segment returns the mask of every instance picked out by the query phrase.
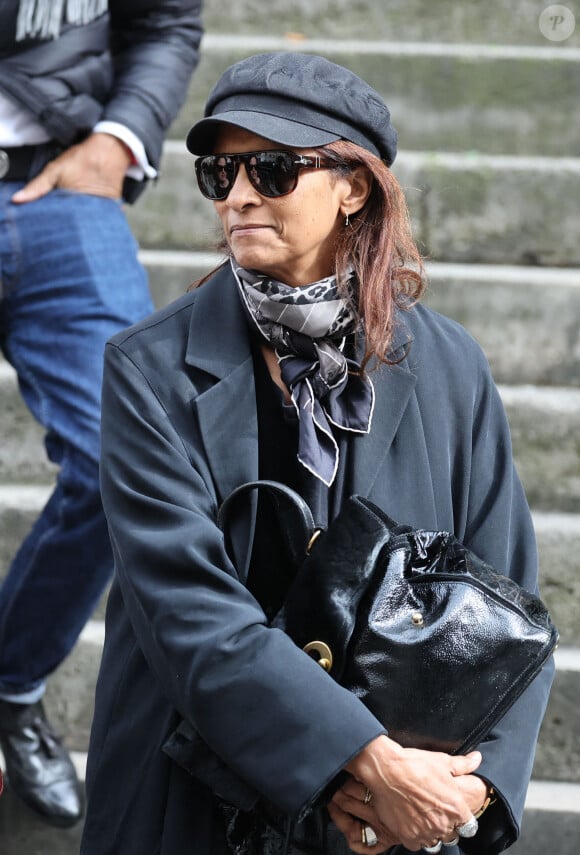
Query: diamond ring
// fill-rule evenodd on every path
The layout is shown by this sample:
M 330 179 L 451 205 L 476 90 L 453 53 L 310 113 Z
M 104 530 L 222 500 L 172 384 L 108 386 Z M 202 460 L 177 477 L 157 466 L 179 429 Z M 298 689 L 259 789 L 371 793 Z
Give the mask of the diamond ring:
M 478 828 L 478 821 L 473 815 L 467 822 L 457 827 L 456 828 L 457 833 L 460 837 L 469 838 L 474 837 L 477 832 Z
M 375 832 L 370 825 L 363 825 L 361 831 L 361 836 L 363 844 L 369 847 L 375 847 L 378 843 L 378 838 Z

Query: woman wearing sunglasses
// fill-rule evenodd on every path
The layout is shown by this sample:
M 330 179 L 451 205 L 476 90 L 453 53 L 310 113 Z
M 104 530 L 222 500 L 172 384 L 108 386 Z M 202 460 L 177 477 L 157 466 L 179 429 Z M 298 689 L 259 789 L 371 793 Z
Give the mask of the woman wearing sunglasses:
M 112 340 L 107 347 L 103 405 L 102 486 L 116 561 L 89 758 L 83 855 L 253 855 L 284 852 L 377 853 L 396 845 L 410 851 L 499 853 L 516 839 L 551 674 L 547 668 L 477 751 L 463 757 L 399 747 L 357 697 L 343 689 L 269 621 L 281 606 L 292 575 L 281 530 L 267 505 L 239 509 L 233 521 L 231 558 L 217 523 L 217 509 L 235 487 L 258 477 L 281 481 L 301 493 L 322 525 L 334 519 L 344 499 L 355 492 L 370 498 L 395 519 L 422 528 L 451 530 L 475 552 L 531 590 L 537 586 L 536 555 L 529 511 L 512 463 L 508 425 L 486 362 L 478 346 L 458 325 L 417 304 L 425 286 L 419 255 L 410 235 L 404 196 L 389 168 L 396 155 L 396 135 L 380 95 L 350 71 L 316 56 L 277 52 L 248 58 L 227 70 L 209 95 L 204 116 L 187 137 L 200 192 L 213 201 L 223 229 L 227 260 L 184 297 Z

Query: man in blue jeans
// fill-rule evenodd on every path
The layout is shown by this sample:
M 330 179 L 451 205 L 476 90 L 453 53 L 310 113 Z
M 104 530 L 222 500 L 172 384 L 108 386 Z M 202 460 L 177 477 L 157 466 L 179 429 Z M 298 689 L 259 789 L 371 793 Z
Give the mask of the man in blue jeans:
M 122 210 L 122 201 L 134 202 L 148 179 L 156 176 L 164 135 L 183 101 L 197 60 L 201 33 L 199 0 L 7 0 L 0 8 L 0 343 L 4 356 L 16 370 L 23 399 L 46 431 L 46 454 L 59 468 L 55 491 L 14 558 L 0 593 L 0 745 L 5 756 L 7 785 L 50 824 L 72 826 L 83 814 L 80 788 L 71 759 L 47 720 L 42 703 L 46 678 L 70 652 L 111 576 L 112 558 L 100 499 L 98 470 L 101 368 L 104 343 L 112 334 L 152 311 L 145 272 L 137 259 L 137 247 Z

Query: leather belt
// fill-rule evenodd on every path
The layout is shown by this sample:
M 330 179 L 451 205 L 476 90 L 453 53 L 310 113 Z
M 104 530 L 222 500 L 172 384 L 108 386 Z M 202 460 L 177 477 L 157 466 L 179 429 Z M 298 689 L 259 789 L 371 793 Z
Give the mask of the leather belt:
M 0 181 L 27 181 L 40 171 L 62 149 L 53 142 L 34 145 L 29 145 L 14 147 L 0 148 Z

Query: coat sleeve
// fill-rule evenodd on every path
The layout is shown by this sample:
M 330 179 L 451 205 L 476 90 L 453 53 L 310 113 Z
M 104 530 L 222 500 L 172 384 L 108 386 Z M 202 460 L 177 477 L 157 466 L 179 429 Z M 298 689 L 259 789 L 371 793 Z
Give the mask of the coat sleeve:
M 136 639 L 161 691 L 222 761 L 251 787 L 290 815 L 299 816 L 352 756 L 384 729 L 356 697 L 339 686 L 282 632 L 268 628 L 261 608 L 237 577 L 225 551 L 222 534 L 215 524 L 216 500 L 204 458 L 202 439 L 185 441 L 172 423 L 167 407 L 132 360 L 116 346 L 107 345 L 102 408 L 102 493 L 114 551 L 117 579 Z
M 477 391 L 474 400 L 470 453 L 463 456 L 469 459 L 468 493 L 465 497 L 465 528 L 459 535 L 466 545 L 498 570 L 505 573 L 525 589 L 538 594 L 538 558 L 531 516 L 521 483 L 514 466 L 509 428 L 504 408 L 485 359 L 482 354 L 479 359 Z M 480 746 L 484 761 L 476 772 L 493 785 L 498 797 L 496 804 L 490 807 L 480 819 L 478 833 L 473 839 L 461 841 L 462 849 L 470 855 L 492 855 L 510 846 L 518 837 L 523 813 L 526 793 L 531 775 L 539 729 L 545 712 L 554 672 L 552 657 L 538 676 Z
M 143 0 L 143 2 L 124 2 L 110 3 L 111 27 L 111 46 L 114 62 L 114 82 L 112 91 L 101 118 L 126 125 L 144 144 L 149 162 L 158 167 L 165 133 L 185 99 L 191 75 L 198 63 L 200 42 L 202 37 L 201 0 Z

